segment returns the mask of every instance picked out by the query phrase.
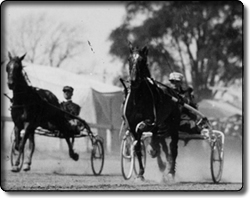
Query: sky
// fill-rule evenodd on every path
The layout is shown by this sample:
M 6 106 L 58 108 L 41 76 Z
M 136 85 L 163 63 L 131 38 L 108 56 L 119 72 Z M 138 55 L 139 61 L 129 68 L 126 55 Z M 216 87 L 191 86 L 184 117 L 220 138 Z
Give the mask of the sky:
M 110 33 L 122 23 L 125 17 L 125 6 L 121 3 L 83 3 L 79 2 L 74 4 L 72 3 L 65 4 L 59 2 L 53 4 L 48 2 L 40 4 L 34 3 L 9 3 L 5 4 L 3 8 L 6 22 L 6 27 L 26 15 L 33 15 L 41 13 L 45 13 L 52 16 L 54 18 L 64 22 L 76 24 L 78 26 L 82 26 L 84 30 L 84 39 L 86 42 L 86 46 L 84 52 L 83 64 L 86 68 L 90 75 L 95 74 L 103 74 L 104 70 L 111 75 L 111 79 L 115 75 L 119 74 L 121 69 L 121 63 L 118 59 L 114 62 L 112 57 L 108 53 L 111 42 L 108 39 Z M 70 66 L 64 68 L 73 72 L 77 72 L 80 69 Z M 87 41 L 90 41 L 91 46 L 87 45 Z M 90 50 L 92 46 L 93 51 Z

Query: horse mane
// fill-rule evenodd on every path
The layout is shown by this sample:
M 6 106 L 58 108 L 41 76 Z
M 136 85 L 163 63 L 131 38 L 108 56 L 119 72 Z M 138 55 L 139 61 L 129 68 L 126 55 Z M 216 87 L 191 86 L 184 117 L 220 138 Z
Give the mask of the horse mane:
M 32 87 L 35 92 L 39 97 L 41 100 L 56 107 L 59 107 L 60 105 L 58 98 L 50 91 L 49 90 L 41 89 L 36 87 Z
M 28 86 L 29 87 L 30 87 L 32 91 L 36 93 L 40 98 L 41 100 L 46 102 L 51 103 L 50 101 L 53 101 L 53 104 L 57 104 L 57 102 L 59 106 L 59 101 L 58 99 L 51 91 L 39 88 L 39 87 L 32 86 L 31 82 L 25 70 L 22 69 L 22 73 L 23 77 L 26 82 Z
M 20 66 L 21 70 L 19 76 L 20 74 L 20 80 L 24 82 L 23 86 L 27 86 L 28 90 L 32 93 L 38 96 L 39 99 L 58 108 L 59 107 L 60 107 L 59 101 L 57 97 L 50 91 L 45 89 L 42 89 L 38 87 L 32 86 L 32 84 L 29 78 L 27 73 L 24 69 L 25 66 L 23 66 L 22 61 L 22 57 L 20 58 L 16 56 L 15 57 L 11 57 L 11 61 L 16 62 L 21 65 Z
M 24 78 L 26 82 L 29 86 L 33 86 L 31 84 L 31 82 L 28 76 L 26 71 L 22 69 L 22 73 Z

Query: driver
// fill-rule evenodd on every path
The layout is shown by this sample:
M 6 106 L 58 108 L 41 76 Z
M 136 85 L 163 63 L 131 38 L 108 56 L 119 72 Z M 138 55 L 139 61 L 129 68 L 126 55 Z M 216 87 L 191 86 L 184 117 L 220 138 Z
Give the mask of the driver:
M 182 86 L 183 84 L 183 78 L 184 78 L 182 74 L 178 72 L 171 72 L 169 76 L 170 87 L 180 96 L 183 101 L 184 102 L 196 109 L 197 109 L 197 105 L 195 101 L 194 100 L 193 89 L 192 87 L 188 87 L 185 91 Z M 197 116 L 189 110 L 183 107 L 182 106 L 181 112 L 180 131 L 189 133 L 190 134 L 199 134 L 201 133 L 201 129 L 196 123 Z
M 65 99 L 66 100 L 61 103 L 62 109 L 75 116 L 78 116 L 80 112 L 80 108 L 81 109 L 79 105 L 73 102 L 72 99 L 74 89 L 70 86 L 64 86 L 63 89 L 63 94 Z
M 61 102 L 61 106 L 62 110 L 63 110 L 75 116 L 79 116 L 79 115 L 81 108 L 80 106 L 72 101 L 73 91 L 74 91 L 73 87 L 69 86 L 64 86 L 63 89 L 63 93 L 65 100 L 66 101 Z M 78 119 L 73 118 L 69 115 L 65 115 L 67 120 L 68 120 L 71 126 L 73 127 L 76 134 L 80 134 L 81 130 L 82 132 L 82 128 L 81 124 Z

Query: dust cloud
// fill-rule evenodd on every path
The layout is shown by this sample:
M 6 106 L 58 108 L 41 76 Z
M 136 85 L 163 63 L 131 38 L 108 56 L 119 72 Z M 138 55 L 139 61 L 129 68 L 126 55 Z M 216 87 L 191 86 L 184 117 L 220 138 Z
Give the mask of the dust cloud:
M 31 171 L 44 172 L 51 172 L 57 174 L 65 175 L 69 174 L 76 175 L 92 175 L 92 172 L 90 158 L 90 153 L 85 151 L 85 147 L 87 143 L 82 138 L 76 139 L 74 150 L 79 154 L 79 161 L 73 161 L 68 154 L 68 148 L 64 139 L 60 140 L 55 138 L 36 136 L 36 146 L 33 159 Z M 206 182 L 211 183 L 212 181 L 210 166 L 210 155 L 211 149 L 209 144 L 204 140 L 191 140 L 186 147 L 182 141 L 179 142 L 175 182 Z M 224 151 L 224 163 L 221 183 L 242 183 L 243 171 L 242 139 L 227 137 L 225 140 Z M 119 149 L 116 150 L 118 151 L 111 153 L 106 152 L 103 172 L 101 173 L 104 175 L 119 175 L 122 179 Z M 163 175 L 159 170 L 156 160 L 147 155 L 147 163 L 144 178 L 149 181 L 162 182 Z M 10 169 L 10 147 L 11 143 L 10 139 L 11 129 L 6 133 L 2 133 L 1 140 L 2 138 L 1 155 L 3 164 L 2 168 Z
M 203 140 L 191 140 L 185 147 L 183 141 L 180 141 L 178 147 L 178 153 L 176 169 L 176 173 L 175 182 L 213 182 L 212 179 L 210 165 L 210 158 L 211 150 L 210 146 L 207 141 Z M 228 137 L 230 138 L 226 138 L 224 148 L 224 162 L 221 183 L 242 183 L 242 172 L 243 168 L 242 159 L 242 141 L 236 138 L 232 138 Z M 145 178 L 158 182 L 162 182 L 163 177 L 163 173 L 160 172 L 157 164 L 156 159 L 152 159 L 148 154 L 147 165 L 145 174 Z

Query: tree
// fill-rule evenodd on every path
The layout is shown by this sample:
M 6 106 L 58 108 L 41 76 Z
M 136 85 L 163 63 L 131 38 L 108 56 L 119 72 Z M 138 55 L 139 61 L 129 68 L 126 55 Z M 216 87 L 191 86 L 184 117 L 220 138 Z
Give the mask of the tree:
M 26 61 L 33 63 L 35 62 L 39 64 L 48 65 L 55 67 L 61 67 L 66 60 L 72 59 L 83 51 L 86 44 L 82 37 L 82 30 L 79 28 L 63 22 L 55 21 L 49 15 L 41 14 L 36 15 L 29 15 L 24 17 L 13 23 L 16 26 L 11 26 L 7 28 L 6 38 L 7 40 L 6 46 L 8 50 L 15 54 L 21 54 L 27 52 Z
M 110 36 L 112 43 L 110 51 L 111 54 L 123 60 L 125 66 L 128 52 L 127 40 L 133 41 L 135 45 L 147 45 L 149 48 L 149 64 L 152 70 L 152 65 L 156 64 L 161 75 L 160 81 L 164 81 L 164 76 L 168 75 L 171 71 L 176 70 L 182 72 L 186 77 L 191 76 L 188 83 L 192 85 L 199 98 L 212 98 L 216 92 L 212 92 L 211 87 L 218 86 L 229 86 L 235 83 L 238 79 L 242 79 L 242 54 L 242 23 L 243 7 L 240 1 L 166 1 L 162 2 L 138 1 L 130 1 L 126 3 L 127 15 L 123 24 L 112 32 Z M 134 21 L 140 18 L 144 18 L 140 25 L 133 25 Z

